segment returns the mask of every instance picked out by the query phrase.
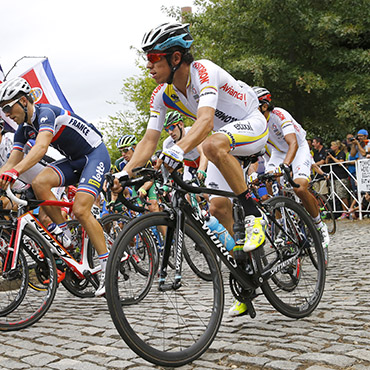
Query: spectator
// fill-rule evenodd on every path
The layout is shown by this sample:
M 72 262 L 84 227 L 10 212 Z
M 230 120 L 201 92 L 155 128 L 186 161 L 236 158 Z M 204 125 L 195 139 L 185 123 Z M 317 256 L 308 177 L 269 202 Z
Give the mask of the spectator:
M 354 135 L 350 133 L 349 132 L 346 136 L 346 139 L 343 141 L 344 143 L 347 147 L 347 149 L 350 155 L 351 145 L 354 138 Z
M 362 129 L 358 131 L 357 136 L 354 140 L 351 141 L 351 146 L 350 155 L 354 158 L 357 152 L 358 154 L 359 159 L 366 158 L 366 155 L 370 153 L 370 146 L 368 138 L 368 131 L 364 129 Z
M 345 161 L 344 144 L 339 140 L 331 142 L 331 148 L 328 152 L 326 160 L 326 163 L 335 163 L 339 165 L 333 165 L 331 171 L 335 174 L 334 181 L 334 190 L 338 197 L 342 200 L 342 204 L 343 212 L 340 218 L 343 219 L 348 217 L 347 211 L 349 206 L 348 199 L 348 190 L 350 186 L 348 177 L 348 173 L 345 167 L 340 163 Z
M 358 218 L 358 213 L 359 207 L 357 199 L 354 199 L 348 211 L 349 215 L 349 218 L 355 220 Z M 361 195 L 361 210 L 363 211 L 367 211 L 369 207 L 370 201 L 370 193 L 368 192 L 362 192 Z M 369 218 L 369 213 L 368 216 Z
M 315 137 L 312 142 L 312 144 L 314 151 L 313 157 L 314 163 L 315 165 L 320 166 L 326 163 L 327 151 L 325 147 L 324 149 L 323 143 L 323 139 L 320 137 Z M 314 190 L 318 193 L 324 195 L 328 194 L 328 189 L 325 177 L 323 175 L 317 174 L 316 173 L 317 179 L 321 179 L 314 184 Z M 322 169 L 325 170 L 325 168 Z

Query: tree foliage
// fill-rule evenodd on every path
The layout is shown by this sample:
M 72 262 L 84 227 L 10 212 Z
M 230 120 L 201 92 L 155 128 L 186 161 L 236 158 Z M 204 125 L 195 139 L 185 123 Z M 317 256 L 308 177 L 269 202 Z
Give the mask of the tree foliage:
M 199 12 L 187 16 L 188 21 L 192 24 L 192 33 L 196 36 L 195 51 L 198 57 L 209 58 L 230 72 L 233 76 L 250 84 L 264 86 L 271 91 L 275 105 L 286 108 L 311 134 L 322 135 L 328 139 L 341 137 L 360 128 L 370 128 L 368 110 L 370 79 L 369 80 L 370 8 L 367 0 L 329 0 L 325 1 L 309 0 L 283 0 L 278 2 L 273 0 L 198 0 Z
M 370 130 L 369 114 L 370 60 L 369 46 L 370 42 L 370 9 L 367 0 L 280 0 L 195 0 L 197 12 L 184 14 L 185 21 L 191 22 L 191 31 L 195 41 L 191 50 L 196 58 L 207 58 L 224 68 L 236 78 L 244 81 L 251 85 L 264 86 L 271 91 L 274 104 L 287 109 L 308 132 L 310 136 L 319 135 L 328 140 L 342 138 L 347 133 L 363 128 Z M 141 138 L 148 120 L 150 95 L 155 85 L 145 69 L 145 64 L 139 56 L 137 62 L 141 69 L 140 75 L 126 79 L 122 91 L 127 101 L 135 106 L 135 110 L 132 114 L 128 131 L 133 129 Z M 180 18 L 180 8 L 166 9 L 169 15 Z

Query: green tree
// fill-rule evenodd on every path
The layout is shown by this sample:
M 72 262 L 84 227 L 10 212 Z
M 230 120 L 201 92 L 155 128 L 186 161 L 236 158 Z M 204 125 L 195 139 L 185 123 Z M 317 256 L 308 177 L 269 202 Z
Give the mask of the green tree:
M 194 51 L 198 56 L 209 58 L 230 72 L 235 77 L 253 85 L 266 86 L 272 93 L 275 105 L 285 107 L 311 134 L 320 134 L 328 139 L 342 137 L 347 133 L 362 128 L 370 128 L 368 109 L 370 80 L 369 79 L 370 7 L 366 0 L 329 0 L 325 1 L 305 0 L 283 0 L 278 2 L 271 0 L 198 0 L 199 12 L 187 15 L 187 19 L 192 25 L 192 32 L 196 38 Z
M 319 135 L 324 137 L 327 141 L 344 137 L 346 133 L 363 128 L 370 130 L 369 112 L 370 64 L 369 44 L 370 40 L 370 8 L 367 0 L 282 0 L 278 2 L 273 0 L 196 0 L 197 12 L 183 15 L 184 21 L 191 22 L 191 31 L 195 41 L 192 48 L 194 57 L 210 59 L 228 71 L 236 78 L 244 81 L 251 85 L 264 86 L 271 91 L 275 105 L 285 108 L 300 122 L 310 135 Z M 135 130 L 140 136 L 144 131 L 148 120 L 150 93 L 156 85 L 149 75 L 140 56 L 137 62 L 141 69 L 140 75 L 125 80 L 123 91 L 126 100 L 135 106 Z M 166 11 L 178 20 L 181 16 L 179 8 L 171 8 Z

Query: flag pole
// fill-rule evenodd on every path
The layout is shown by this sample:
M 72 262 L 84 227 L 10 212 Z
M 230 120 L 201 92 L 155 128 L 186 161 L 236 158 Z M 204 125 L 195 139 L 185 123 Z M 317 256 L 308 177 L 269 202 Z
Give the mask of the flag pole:
M 6 81 L 6 79 L 10 72 L 16 67 L 17 63 L 23 59 L 28 58 L 44 58 L 48 59 L 47 58 L 46 56 L 24 56 L 22 57 L 16 61 L 9 71 L 6 74 L 4 78 L 4 81 Z

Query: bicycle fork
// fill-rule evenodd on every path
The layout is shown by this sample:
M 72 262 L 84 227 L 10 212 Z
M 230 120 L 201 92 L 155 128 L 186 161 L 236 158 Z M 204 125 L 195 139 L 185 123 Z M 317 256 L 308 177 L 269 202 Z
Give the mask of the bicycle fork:
M 176 290 L 181 287 L 182 267 L 182 259 L 184 239 L 185 215 L 181 209 L 178 209 L 175 214 L 172 214 L 172 217 L 176 218 L 176 223 L 174 228 L 168 227 L 166 235 L 165 242 L 163 257 L 159 275 L 159 290 L 162 291 Z M 175 257 L 175 278 L 173 283 L 166 284 L 168 261 L 170 256 L 172 243 L 174 247 Z

